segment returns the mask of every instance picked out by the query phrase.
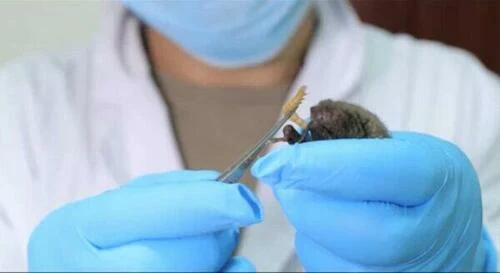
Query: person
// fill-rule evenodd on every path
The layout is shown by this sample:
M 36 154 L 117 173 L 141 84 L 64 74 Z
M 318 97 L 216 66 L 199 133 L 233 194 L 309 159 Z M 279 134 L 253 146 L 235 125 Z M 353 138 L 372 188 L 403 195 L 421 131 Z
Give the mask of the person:
M 0 167 L 0 270 L 6 271 L 348 271 L 496 271 L 496 245 L 500 244 L 500 152 L 500 84 L 497 76 L 466 51 L 434 42 L 418 40 L 404 34 L 393 34 L 360 22 L 347 1 L 122 1 L 109 3 L 100 32 L 91 44 L 54 55 L 39 54 L 11 62 L 0 71 Z M 251 145 L 278 119 L 281 105 L 301 85 L 307 85 L 308 95 L 297 113 L 307 117 L 309 107 L 326 98 L 357 103 L 376 113 L 392 132 L 390 139 L 336 140 L 275 147 L 256 162 L 242 183 L 226 184 L 214 181 L 217 175 Z

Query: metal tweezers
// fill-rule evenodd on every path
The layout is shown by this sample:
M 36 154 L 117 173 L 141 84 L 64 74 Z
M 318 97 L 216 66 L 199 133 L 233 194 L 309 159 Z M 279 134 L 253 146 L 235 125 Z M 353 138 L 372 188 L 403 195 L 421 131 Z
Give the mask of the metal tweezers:
M 223 172 L 217 179 L 217 181 L 228 183 L 238 183 L 243 176 L 245 171 L 254 163 L 260 153 L 267 145 L 269 140 L 275 136 L 278 131 L 290 118 L 295 112 L 291 111 L 286 115 L 284 115 L 281 119 L 277 121 L 274 125 L 262 138 L 237 161 L 230 167 Z

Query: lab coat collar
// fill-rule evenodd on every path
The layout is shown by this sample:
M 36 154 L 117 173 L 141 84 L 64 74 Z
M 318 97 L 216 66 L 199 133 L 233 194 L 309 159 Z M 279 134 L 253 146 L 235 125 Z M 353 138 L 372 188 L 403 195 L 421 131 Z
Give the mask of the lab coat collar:
M 320 17 L 320 24 L 316 34 L 312 41 L 302 69 L 299 74 L 291 90 L 290 96 L 303 84 L 308 86 L 308 98 L 299 110 L 299 114 L 308 115 L 308 109 L 322 99 L 326 97 L 334 99 L 347 99 L 357 91 L 360 83 L 364 53 L 364 45 L 361 24 L 352 7 L 348 1 L 329 1 L 315 0 L 314 2 Z M 109 11 L 104 14 L 109 15 L 103 23 L 98 41 L 100 47 L 98 60 L 99 76 L 103 78 L 107 78 L 110 85 L 115 85 L 117 75 L 126 82 L 156 90 L 150 75 L 151 70 L 142 44 L 140 32 L 140 22 L 118 1 L 111 1 L 107 7 Z M 111 98 L 116 96 L 115 92 L 110 92 Z
M 320 24 L 316 34 L 309 48 L 303 67 L 298 76 L 296 81 L 292 87 L 292 93 L 302 85 L 307 85 L 307 96 L 305 101 L 301 105 L 297 112 L 302 116 L 309 116 L 309 108 L 323 99 L 328 98 L 340 100 L 347 100 L 359 90 L 364 59 L 364 42 L 361 24 L 353 9 L 347 1 L 328 1 L 316 0 L 315 3 L 320 19 Z
M 127 150 L 121 153 L 125 158 L 120 159 L 125 162 L 123 178 L 127 179 L 148 173 L 163 172 L 180 169 L 184 167 L 171 125 L 168 111 L 150 73 L 151 69 L 143 46 L 140 31 L 140 22 L 117 1 L 112 1 L 107 4 L 106 16 L 103 20 L 101 29 L 97 36 L 95 45 L 95 87 L 93 92 L 96 108 L 95 112 L 101 126 L 109 128 L 98 128 L 99 133 L 97 143 L 101 143 L 103 139 L 112 138 L 114 134 L 109 132 L 110 128 L 115 128 L 116 132 L 124 142 L 120 146 Z M 115 120 L 123 120 L 125 124 L 114 124 Z M 112 116 L 118 117 L 113 121 Z M 104 117 L 109 120 L 103 121 Z

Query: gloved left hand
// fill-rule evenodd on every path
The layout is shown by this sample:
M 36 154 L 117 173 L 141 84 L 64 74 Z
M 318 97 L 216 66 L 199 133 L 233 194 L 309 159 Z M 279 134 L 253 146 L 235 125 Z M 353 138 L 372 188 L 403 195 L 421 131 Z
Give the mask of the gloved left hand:
M 296 250 L 300 261 L 307 271 L 472 271 L 495 270 L 495 253 L 487 236 L 483 236 L 481 197 L 478 179 L 472 165 L 461 151 L 450 143 L 428 135 L 401 132 L 393 134 L 391 139 L 351 139 L 316 141 L 285 147 L 272 152 L 257 161 L 252 168 L 253 175 L 271 186 L 285 213 L 296 229 Z
M 226 184 L 215 181 L 218 173 L 210 171 L 175 171 L 170 173 L 143 175 L 116 189 L 62 206 L 48 215 L 35 229 L 30 238 L 28 249 L 28 262 L 30 271 L 69 272 L 95 271 L 118 272 L 128 271 L 141 272 L 151 271 L 172 272 L 231 272 L 238 271 L 247 272 L 256 270 L 250 262 L 242 257 L 231 257 L 239 239 L 239 228 L 261 221 L 262 213 L 260 203 L 248 188 L 241 184 Z

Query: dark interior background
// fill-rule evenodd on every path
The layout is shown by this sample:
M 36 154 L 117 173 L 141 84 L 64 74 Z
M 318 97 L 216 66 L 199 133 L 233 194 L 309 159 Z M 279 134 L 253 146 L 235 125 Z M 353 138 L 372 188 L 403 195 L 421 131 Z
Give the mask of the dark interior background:
M 402 32 L 408 33 L 418 38 L 437 40 L 447 44 L 463 48 L 473 53 L 490 69 L 500 75 L 500 0 L 350 0 L 362 21 L 381 27 L 395 33 Z

